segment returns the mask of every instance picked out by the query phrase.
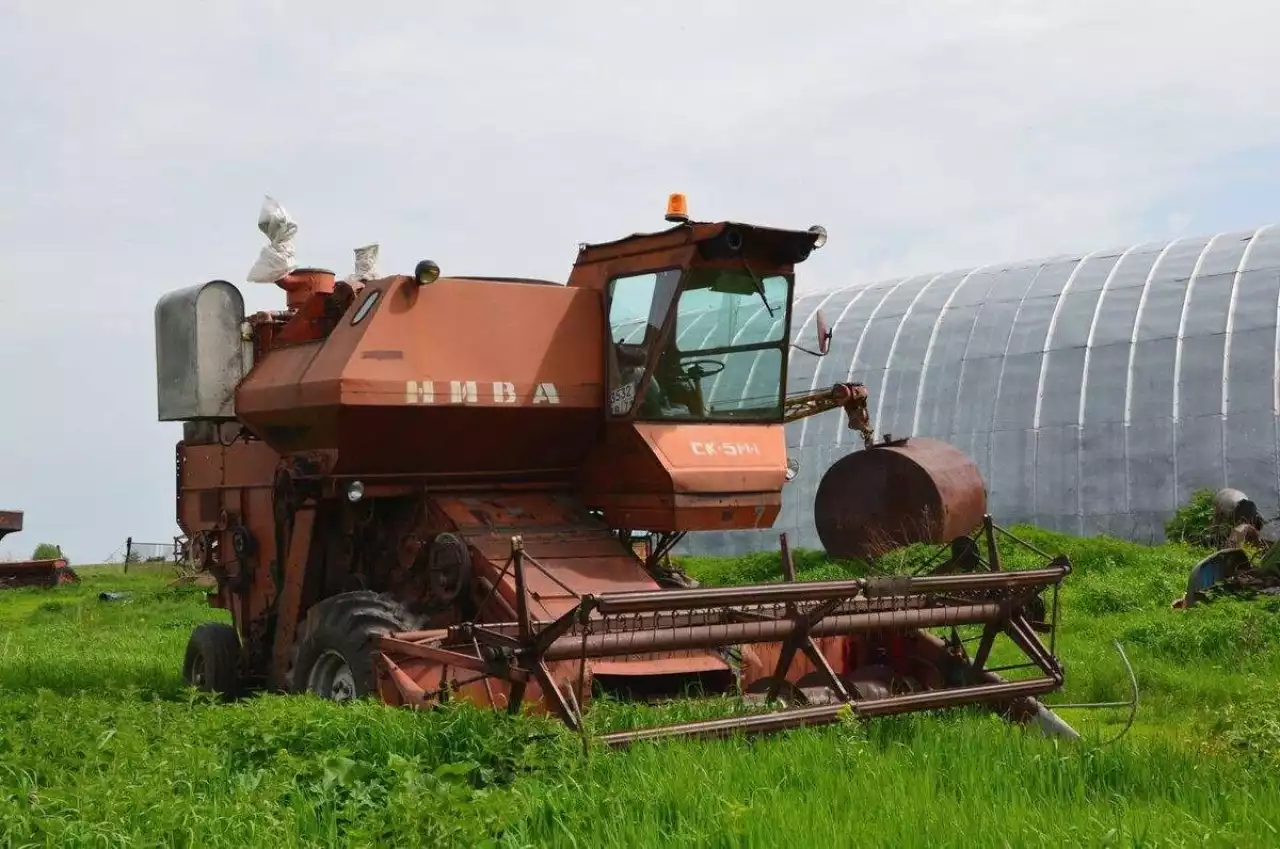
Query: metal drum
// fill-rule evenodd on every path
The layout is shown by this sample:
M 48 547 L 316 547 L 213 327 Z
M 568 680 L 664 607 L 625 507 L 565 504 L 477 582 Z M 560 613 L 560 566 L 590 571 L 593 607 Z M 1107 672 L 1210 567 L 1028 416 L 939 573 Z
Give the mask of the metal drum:
M 915 543 L 941 543 L 969 533 L 980 524 L 986 511 L 986 488 L 978 468 L 968 456 L 951 445 L 929 438 L 915 438 L 894 444 L 882 444 L 846 455 L 828 469 L 817 490 L 814 506 L 815 526 L 828 556 L 845 559 L 873 557 Z

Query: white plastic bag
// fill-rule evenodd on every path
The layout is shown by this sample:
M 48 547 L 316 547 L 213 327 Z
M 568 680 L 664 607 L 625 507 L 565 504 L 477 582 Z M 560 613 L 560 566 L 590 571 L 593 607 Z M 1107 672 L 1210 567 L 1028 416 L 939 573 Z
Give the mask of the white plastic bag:
M 350 283 L 363 282 L 377 278 L 377 263 L 379 251 L 379 243 L 375 243 L 354 249 L 354 270 L 345 280 Z
M 257 260 L 248 273 L 247 281 L 259 283 L 274 283 L 297 268 L 293 240 L 298 228 L 285 209 L 270 196 L 266 196 L 259 215 L 258 228 L 269 238 L 269 244 L 263 248 Z

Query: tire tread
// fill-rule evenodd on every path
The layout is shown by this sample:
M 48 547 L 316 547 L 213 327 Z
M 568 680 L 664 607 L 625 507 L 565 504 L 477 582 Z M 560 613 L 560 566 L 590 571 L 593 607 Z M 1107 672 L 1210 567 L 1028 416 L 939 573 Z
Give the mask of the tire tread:
M 347 643 L 347 647 L 354 650 L 348 640 L 362 634 L 359 651 L 367 651 L 370 636 L 418 629 L 422 624 L 422 618 L 412 614 L 391 595 L 367 590 L 358 590 L 328 597 L 310 607 L 299 626 L 291 652 L 285 684 L 288 691 L 296 693 L 304 691 L 309 670 L 298 669 L 300 661 L 309 665 L 316 653 L 312 644 L 320 641 L 328 648 L 342 648 L 331 644 L 337 642 Z M 372 688 L 371 663 L 362 673 L 352 669 L 359 679 L 358 688 L 366 693 Z
M 196 627 L 191 634 L 184 658 L 184 680 L 189 681 L 190 667 L 196 653 L 204 654 L 206 677 L 205 691 L 216 693 L 229 700 L 240 696 L 241 685 L 239 668 L 241 651 L 239 636 L 234 627 L 225 623 L 207 622 Z

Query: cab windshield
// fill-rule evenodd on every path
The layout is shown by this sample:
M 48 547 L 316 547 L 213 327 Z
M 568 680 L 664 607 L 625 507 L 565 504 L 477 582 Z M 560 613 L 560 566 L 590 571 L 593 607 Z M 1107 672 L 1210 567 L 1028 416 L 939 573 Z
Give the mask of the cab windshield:
M 751 421 L 779 421 L 782 416 L 791 279 L 782 275 L 756 275 L 745 269 L 694 268 L 680 277 L 679 269 L 616 279 L 610 285 L 610 320 L 613 345 L 609 410 L 617 416 L 633 411 L 637 418 L 648 420 Z M 649 355 L 663 323 L 677 282 L 679 286 L 672 326 L 665 349 L 659 352 L 648 386 L 638 404 L 635 399 Z

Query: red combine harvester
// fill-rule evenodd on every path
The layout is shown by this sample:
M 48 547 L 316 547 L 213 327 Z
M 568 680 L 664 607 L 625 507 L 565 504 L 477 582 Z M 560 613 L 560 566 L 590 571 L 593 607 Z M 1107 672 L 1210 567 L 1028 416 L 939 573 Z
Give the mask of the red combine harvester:
M 1071 568 L 1064 556 L 1029 571 L 1001 571 L 981 479 L 969 458 L 933 440 L 874 441 L 864 386 L 854 382 L 787 397 L 795 267 L 827 240 L 822 227 L 801 231 L 688 220 L 681 194 L 670 197 L 666 230 L 581 247 L 567 282 L 442 275 L 435 262 L 421 261 L 412 275 L 357 275 L 339 282 L 330 271 L 291 267 L 265 279 L 287 292 L 287 310 L 245 316 L 242 295 L 221 279 L 169 293 L 156 306 L 159 420 L 185 423 L 176 451 L 177 517 L 196 564 L 217 579 L 210 604 L 230 611 L 235 625 L 203 624 L 192 635 L 183 667 L 187 682 L 229 696 L 259 687 L 340 699 L 370 696 L 415 709 L 458 697 L 516 713 L 527 702 L 579 730 L 596 691 L 638 698 L 672 696 L 694 683 L 705 693 L 743 692 L 769 704 L 784 696 L 790 707 L 726 719 L 601 735 L 613 747 L 657 736 L 719 736 L 833 722 L 844 709 L 864 717 L 975 703 L 1070 734 L 1035 698 L 1062 686 L 1062 667 L 1036 635 L 1048 631 L 1041 593 L 1056 588 Z M 795 472 L 787 457 L 784 423 L 841 407 L 866 446 L 831 468 L 819 494 L 818 524 L 831 553 L 859 557 L 917 541 L 949 542 L 954 555 L 934 575 L 795 583 L 783 547 L 786 582 L 706 589 L 663 563 L 686 532 L 770 528 L 780 511 L 783 487 Z M 984 666 L 1001 635 L 1024 653 L 1034 676 L 1008 681 Z M 293 226 L 265 213 L 259 225 L 273 240 Z M 831 336 L 819 317 L 817 352 L 825 356 Z M 962 641 L 958 628 L 978 625 L 979 636 Z M 636 546 L 636 531 L 651 533 L 653 544 Z
M 57 558 L 8 562 L 0 561 L 0 589 L 29 586 L 49 587 L 78 582 L 79 578 L 64 558 Z M 20 511 L 5 510 L 0 512 L 0 541 L 8 535 L 22 530 L 24 513 Z

